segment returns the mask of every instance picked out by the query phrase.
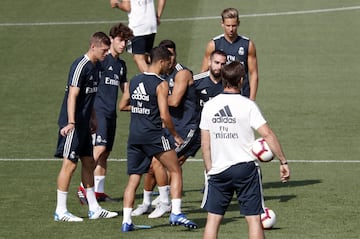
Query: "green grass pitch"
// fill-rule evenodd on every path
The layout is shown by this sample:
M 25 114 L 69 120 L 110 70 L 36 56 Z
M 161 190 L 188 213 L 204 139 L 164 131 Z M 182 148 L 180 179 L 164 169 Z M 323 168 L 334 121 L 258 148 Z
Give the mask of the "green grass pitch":
M 168 1 L 156 39 L 156 43 L 168 37 L 177 43 L 178 61 L 192 69 L 195 74 L 199 71 L 206 43 L 214 36 L 222 33 L 219 16 L 223 8 L 234 7 L 239 9 L 241 22 L 239 33 L 249 37 L 254 41 L 257 49 L 260 82 L 257 101 L 269 123 L 278 135 L 290 163 L 293 175 L 288 185 L 279 183 L 278 163 L 263 164 L 264 188 L 266 204 L 276 212 L 278 221 L 274 229 L 266 231 L 266 238 L 359 238 L 358 217 L 359 211 L 358 200 L 360 196 L 358 183 L 360 152 L 360 105 L 359 82 L 360 0 L 312 0 L 261 0 L 234 0 L 218 1 L 214 0 Z M 203 166 L 201 162 L 187 162 L 184 167 L 184 212 L 201 226 L 198 230 L 188 231 L 181 227 L 169 227 L 167 218 L 148 220 L 146 216 L 134 218 L 135 223 L 153 225 L 152 229 L 123 234 L 119 231 L 122 218 L 107 220 L 86 221 L 78 224 L 54 223 L 52 217 L 56 202 L 56 177 L 61 164 L 59 160 L 37 160 L 42 159 L 52 159 L 57 139 L 57 119 L 71 62 L 87 50 L 89 36 L 97 30 L 107 32 L 114 23 L 128 20 L 125 14 L 110 8 L 108 1 L 50 1 L 2 0 L 0 10 L 0 187 L 0 238 L 201 238 L 206 219 L 206 213 L 200 209 Z M 121 198 L 127 179 L 125 162 L 111 161 L 105 189 L 120 200 L 119 204 L 103 203 L 104 207 L 122 212 Z M 246 223 L 239 214 L 235 200 L 226 215 L 220 230 L 219 238 L 247 238 Z M 125 159 L 129 117 L 127 113 L 119 113 L 116 143 L 110 158 Z M 79 205 L 74 194 L 79 181 L 79 168 L 72 181 L 68 207 L 75 214 L 86 217 L 87 208 Z M 127 62 L 129 80 L 137 71 L 129 54 L 123 54 Z M 137 203 L 141 203 L 141 189 L 138 189 Z M 16 161 L 10 159 L 33 159 L 33 161 Z M 195 158 L 202 158 L 199 152 Z

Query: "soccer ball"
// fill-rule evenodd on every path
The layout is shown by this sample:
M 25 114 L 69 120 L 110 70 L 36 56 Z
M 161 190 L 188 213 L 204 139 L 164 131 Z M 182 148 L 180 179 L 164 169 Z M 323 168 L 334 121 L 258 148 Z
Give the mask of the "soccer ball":
M 261 219 L 262 225 L 264 229 L 269 229 L 273 227 L 275 225 L 276 221 L 276 215 L 272 209 L 265 207 L 264 210 L 265 212 L 261 214 Z
M 264 162 L 270 162 L 272 159 L 273 161 L 274 156 L 269 146 L 265 140 L 266 139 L 260 138 L 259 138 L 255 140 L 252 146 L 252 152 L 253 154 L 259 161 Z

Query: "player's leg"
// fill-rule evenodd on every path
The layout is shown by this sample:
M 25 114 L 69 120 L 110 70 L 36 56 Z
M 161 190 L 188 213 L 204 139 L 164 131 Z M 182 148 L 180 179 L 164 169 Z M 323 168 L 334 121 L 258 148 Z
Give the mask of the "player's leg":
M 148 70 L 148 66 L 147 59 L 148 56 L 144 54 L 133 54 L 133 59 L 138 68 L 140 72 L 144 72 Z
M 263 239 L 265 238 L 263 229 L 262 227 L 260 215 L 252 215 L 250 216 L 245 216 L 245 218 L 248 224 L 248 234 L 249 239 Z
M 78 222 L 83 220 L 82 218 L 75 216 L 68 211 L 67 206 L 67 201 L 68 191 L 72 176 L 77 167 L 78 158 L 76 157 L 76 153 L 71 154 L 71 160 L 69 159 L 70 155 L 69 152 L 76 152 L 75 150 L 78 146 L 77 135 L 74 129 L 68 136 L 64 137 L 59 134 L 58 143 L 55 155 L 55 157 L 63 158 L 62 165 L 57 178 L 57 202 L 56 209 L 54 215 L 54 220 L 57 221 Z
M 107 210 L 102 208 L 98 203 L 96 199 L 94 188 L 94 171 L 96 163 L 93 157 L 93 149 L 92 138 L 89 130 L 84 132 L 83 138 L 81 138 L 81 151 L 79 152 L 82 165 L 82 169 L 81 174 L 82 182 L 85 188 L 89 209 L 88 215 L 89 219 L 108 218 L 112 218 L 118 216 L 118 212 L 111 212 Z
M 152 160 L 150 167 L 148 171 L 145 175 L 144 180 L 143 199 L 143 200 L 142 204 L 139 204 L 136 209 L 132 211 L 132 216 L 138 216 L 142 215 L 146 213 L 150 213 L 152 209 L 151 208 L 151 202 L 152 198 L 153 190 L 156 184 L 153 168 L 153 161 L 155 160 Z
M 223 215 L 216 214 L 212 213 L 208 213 L 205 227 L 203 237 L 203 239 L 217 239 L 218 237 L 218 235 L 220 224 L 223 218 Z
M 255 162 L 249 162 L 247 163 L 242 163 L 232 166 L 232 174 L 234 179 L 234 186 L 236 189 L 237 198 L 240 206 L 240 210 L 241 214 L 245 215 L 245 218 L 248 224 L 248 231 L 250 239 L 264 239 L 264 233 L 262 225 L 260 216 L 263 211 L 263 207 L 264 203 L 263 199 L 262 186 L 260 171 L 258 167 Z
M 107 167 L 107 162 L 114 143 L 115 138 L 116 126 L 116 118 L 108 118 L 104 115 L 97 112 L 96 116 L 97 120 L 97 130 L 95 136 L 93 140 L 94 147 L 93 151 L 94 159 L 97 163 L 94 172 L 94 185 L 96 197 L 98 201 L 115 201 L 105 193 L 105 182 Z
M 131 41 L 131 47 L 128 51 L 133 54 L 133 58 L 140 72 L 143 72 L 148 70 L 149 61 L 148 59 L 148 55 L 153 46 L 155 38 L 155 34 L 148 34 L 150 35 L 138 36 L 134 37 Z
M 150 165 L 151 161 L 146 156 L 143 152 L 141 145 L 136 145 L 128 144 L 127 149 L 127 158 L 131 159 L 127 161 L 127 173 L 129 176 L 127 185 L 124 192 L 123 199 L 123 216 L 122 229 L 121 227 L 122 232 L 126 232 L 133 231 L 135 228 L 131 218 L 136 195 L 136 191 L 140 183 L 141 178 L 142 174 L 148 172 Z
M 162 216 L 167 212 L 171 211 L 171 206 L 169 196 L 169 187 L 167 170 L 164 167 L 160 161 L 153 159 L 152 163 L 152 167 L 154 179 L 155 179 L 156 177 L 156 181 L 154 180 L 154 182 L 158 184 L 159 196 L 159 201 L 156 205 L 156 207 L 154 211 L 147 217 L 152 218 L 157 218 Z
M 197 224 L 187 219 L 185 215 L 181 212 L 182 188 L 183 184 L 182 179 L 182 173 L 175 150 L 170 150 L 158 154 L 154 156 L 164 165 L 164 167 L 168 170 L 171 177 L 170 191 L 172 199 L 171 201 L 172 207 L 171 211 L 170 220 L 169 220 L 171 225 L 183 225 L 188 228 L 192 229 L 197 228 Z

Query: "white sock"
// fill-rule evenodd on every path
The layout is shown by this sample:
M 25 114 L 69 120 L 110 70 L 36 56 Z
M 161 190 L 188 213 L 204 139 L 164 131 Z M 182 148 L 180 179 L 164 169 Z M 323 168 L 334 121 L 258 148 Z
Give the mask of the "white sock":
M 176 215 L 180 214 L 181 212 L 181 199 L 173 199 L 171 200 L 172 206 L 171 214 L 172 213 Z
M 59 190 L 57 190 L 57 205 L 56 210 L 55 212 L 59 215 L 61 215 L 67 211 L 67 198 L 68 192 L 64 192 Z
M 104 193 L 104 192 L 105 176 L 94 176 L 94 191 L 98 193 Z
M 123 220 L 122 224 L 123 223 L 131 224 L 132 222 L 131 216 L 132 210 L 132 208 L 123 208 Z
M 170 186 L 168 185 L 164 185 L 166 186 L 160 186 L 158 187 L 160 198 L 160 202 L 165 204 L 169 204 L 170 203 L 169 194 L 169 190 Z
M 144 190 L 143 193 L 143 204 L 148 205 L 152 204 L 151 203 L 151 199 L 153 191 L 152 193 L 152 191 L 148 191 Z
M 100 206 L 97 201 L 95 195 L 94 188 L 92 187 L 84 189 L 86 190 L 86 194 L 89 207 L 90 212 L 91 211 L 95 211 L 97 208 L 101 207 Z

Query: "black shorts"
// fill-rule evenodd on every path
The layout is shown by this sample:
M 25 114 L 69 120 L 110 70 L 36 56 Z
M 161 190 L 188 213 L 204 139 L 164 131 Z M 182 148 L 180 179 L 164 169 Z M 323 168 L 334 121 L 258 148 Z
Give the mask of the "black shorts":
M 57 147 L 56 151 L 54 156 L 60 158 L 66 158 L 70 160 L 75 163 L 78 162 L 79 157 L 93 156 L 93 149 L 91 133 L 89 128 L 78 128 L 74 127 L 76 128 L 65 137 L 60 134 L 60 128 L 59 133 Z
M 254 162 L 246 162 L 234 165 L 219 174 L 211 175 L 205 188 L 202 205 L 203 208 L 209 212 L 220 215 L 224 215 L 233 197 L 234 191 L 236 193 L 240 208 L 240 213 L 245 216 L 254 215 L 260 215 L 263 211 L 264 204 L 262 191 L 261 180 L 259 169 Z
M 128 144 L 127 149 L 127 171 L 128 175 L 134 174 L 138 174 L 140 175 L 148 172 L 151 162 L 152 157 L 160 153 L 168 151 L 173 149 L 168 139 L 163 135 L 159 141 L 152 144 Z
M 129 53 L 136 54 L 141 54 L 141 55 L 145 54 L 149 54 L 150 52 L 153 47 L 155 39 L 155 33 L 152 33 L 152 34 L 141 36 L 136 36 L 128 43 L 127 50 Z
M 116 126 L 116 118 L 109 118 L 105 116 L 100 113 L 96 113 L 97 126 L 96 133 L 94 137 L 94 142 L 92 143 L 96 146 L 106 146 L 106 151 L 111 152 L 112 150 L 115 138 Z
M 201 147 L 201 143 L 200 130 L 198 126 L 192 126 L 194 127 L 189 127 L 180 131 L 178 131 L 178 133 L 182 138 L 184 141 L 184 143 L 178 147 L 175 146 L 175 140 L 173 136 L 166 130 L 166 132 L 171 143 L 175 148 L 178 157 L 180 157 L 185 156 L 186 158 L 195 156 L 195 155 L 200 148 Z

